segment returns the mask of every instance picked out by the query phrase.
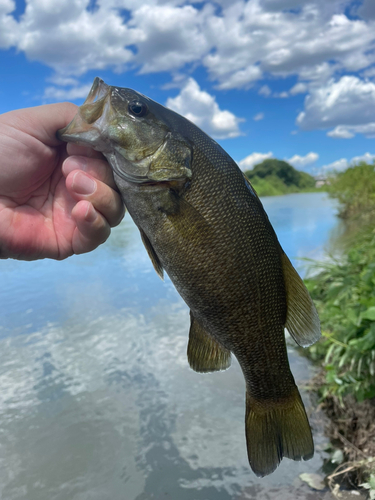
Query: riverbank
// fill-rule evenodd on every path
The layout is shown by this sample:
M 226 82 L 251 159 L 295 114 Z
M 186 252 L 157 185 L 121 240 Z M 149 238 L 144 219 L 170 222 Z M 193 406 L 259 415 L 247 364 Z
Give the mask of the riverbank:
M 319 363 L 322 369 L 312 382 L 311 386 L 319 395 L 321 407 L 329 418 L 327 434 L 331 440 L 330 456 L 326 464 L 330 488 L 336 493 L 342 488 L 356 488 L 368 491 L 371 499 L 375 499 L 375 292 L 375 235 L 373 218 L 375 202 L 375 197 L 369 186 L 375 184 L 374 166 L 363 164 L 339 174 L 333 182 L 331 194 L 341 202 L 340 215 L 347 225 L 346 240 L 342 242 L 342 254 L 339 259 L 316 265 L 312 276 L 305 281 L 320 315 L 322 330 L 322 340 L 307 350 L 307 357 Z
M 329 418 L 326 432 L 331 441 L 330 457 L 326 464 L 328 473 L 327 480 L 332 490 L 349 487 L 361 489 L 365 483 L 375 499 L 375 382 L 374 378 L 375 366 L 375 297 L 374 293 L 375 277 L 375 234 L 373 230 L 365 230 L 351 245 L 339 262 L 324 263 L 320 272 L 305 281 L 319 312 L 322 326 L 322 340 L 307 350 L 307 356 L 318 363 L 323 367 L 311 384 L 313 390 L 317 392 L 320 400 L 320 406 Z
M 256 178 L 251 180 L 251 184 L 257 193 L 259 197 L 277 196 L 290 194 L 305 193 L 313 193 L 326 191 L 325 186 L 317 188 L 313 187 L 303 188 L 301 189 L 295 186 L 287 186 L 281 182 L 277 178 L 273 181 L 269 179 L 264 179 Z

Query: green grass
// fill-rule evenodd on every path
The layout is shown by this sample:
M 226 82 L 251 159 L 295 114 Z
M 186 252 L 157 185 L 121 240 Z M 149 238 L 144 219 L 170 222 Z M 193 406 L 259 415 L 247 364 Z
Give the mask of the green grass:
M 350 231 L 349 237 L 340 260 L 314 266 L 320 268 L 320 272 L 309 278 L 305 282 L 317 307 L 321 321 L 323 339 L 315 345 L 309 348 L 309 356 L 318 361 L 322 361 L 325 372 L 325 381 L 321 389 L 322 396 L 335 395 L 341 398 L 348 394 L 354 394 L 358 401 L 375 398 L 375 223 L 375 166 L 361 163 L 331 178 L 329 194 L 340 201 L 340 216 L 345 220 Z
M 354 394 L 358 401 L 375 397 L 375 231 L 367 231 L 360 235 L 341 261 L 321 265 L 320 273 L 304 281 L 318 309 L 322 328 L 322 340 L 309 348 L 309 356 L 316 361 L 322 361 L 325 372 L 325 382 L 321 388 L 321 396 L 336 395 L 341 398 L 348 394 Z

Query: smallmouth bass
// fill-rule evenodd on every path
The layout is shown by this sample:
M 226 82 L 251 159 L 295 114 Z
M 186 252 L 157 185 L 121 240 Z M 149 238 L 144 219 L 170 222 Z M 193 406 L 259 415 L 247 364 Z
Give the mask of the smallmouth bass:
M 303 404 L 289 367 L 284 332 L 284 326 L 300 346 L 308 346 L 320 338 L 319 318 L 312 301 L 302 281 L 282 249 L 260 201 L 250 183 L 229 155 L 212 139 L 185 118 L 131 89 L 109 86 L 96 77 L 86 100 L 71 123 L 58 132 L 59 139 L 88 146 L 102 152 L 113 169 L 114 177 L 127 209 L 140 231 L 141 237 L 157 273 L 162 277 L 165 270 L 190 309 L 191 322 L 187 354 L 190 367 L 199 372 L 223 371 L 230 366 L 232 352 L 238 359 L 246 381 L 246 409 L 245 424 L 247 448 L 250 466 L 259 477 L 274 471 L 283 457 L 299 460 L 312 458 L 314 451 L 312 435 Z

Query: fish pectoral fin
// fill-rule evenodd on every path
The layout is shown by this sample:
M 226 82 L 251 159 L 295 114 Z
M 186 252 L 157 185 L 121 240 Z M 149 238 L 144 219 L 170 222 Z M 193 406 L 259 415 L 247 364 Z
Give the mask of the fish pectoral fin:
M 138 229 L 140 230 L 141 238 L 149 256 L 156 272 L 161 279 L 164 280 L 164 276 L 163 269 L 162 265 L 150 241 L 142 229 Z
M 320 323 L 317 311 L 306 287 L 297 272 L 292 265 L 286 254 L 282 251 L 281 259 L 286 290 L 287 302 L 287 314 L 285 327 L 299 346 L 306 347 L 316 342 L 321 337 Z
M 191 320 L 187 353 L 189 365 L 194 370 L 201 373 L 225 370 L 230 367 L 231 361 L 231 352 L 223 347 L 204 330 L 199 323 L 190 312 Z
M 272 473 L 277 467 L 284 456 L 294 460 L 311 459 L 314 453 L 314 446 L 310 427 L 298 389 L 295 387 L 290 396 L 273 401 L 269 400 L 261 401 L 254 398 L 247 391 L 246 396 L 246 417 L 245 421 L 247 448 L 250 466 L 256 475 L 262 477 Z
M 178 218 L 179 223 L 182 224 L 185 219 L 187 224 L 197 230 L 206 230 L 210 228 L 210 224 L 208 220 L 189 202 L 183 194 L 175 190 L 171 189 L 169 193 L 170 198 L 171 202 L 173 199 L 173 205 L 175 209 L 173 213 L 167 214 L 172 216 L 171 219 L 172 221 L 174 215 L 184 215 Z

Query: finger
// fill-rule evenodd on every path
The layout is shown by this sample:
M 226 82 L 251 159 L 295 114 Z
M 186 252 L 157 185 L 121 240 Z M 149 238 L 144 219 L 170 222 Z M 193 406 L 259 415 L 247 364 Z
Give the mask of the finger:
M 114 189 L 117 189 L 114 180 L 112 170 L 107 161 L 102 158 L 101 159 L 95 158 L 89 158 L 86 156 L 69 156 L 64 162 L 62 166 L 62 170 L 65 177 L 67 177 L 69 173 L 75 170 L 81 170 L 85 172 L 100 181 L 108 185 Z
M 98 158 L 103 159 L 103 157 L 102 153 L 91 148 L 86 146 L 82 146 L 77 144 L 71 143 L 67 143 L 67 152 L 69 155 L 80 156 L 84 156 L 90 158 Z
M 92 203 L 93 207 L 103 215 L 111 227 L 118 225 L 121 221 L 125 213 L 125 208 L 119 193 L 106 184 L 79 170 L 75 170 L 69 174 L 66 180 L 66 187 L 73 198 L 77 201 L 85 200 Z
M 87 201 L 81 201 L 72 209 L 72 214 L 77 226 L 73 235 L 73 250 L 75 254 L 80 254 L 89 252 L 95 249 L 101 244 L 106 241 L 110 234 L 110 226 L 104 217 L 99 213 L 95 209 L 91 203 Z
M 56 137 L 56 131 L 64 127 L 73 119 L 77 112 L 78 108 L 75 104 L 67 102 L 62 103 L 50 104 L 29 108 L 12 111 L 3 116 L 11 126 L 19 130 L 23 131 L 47 145 L 55 147 L 63 143 Z

